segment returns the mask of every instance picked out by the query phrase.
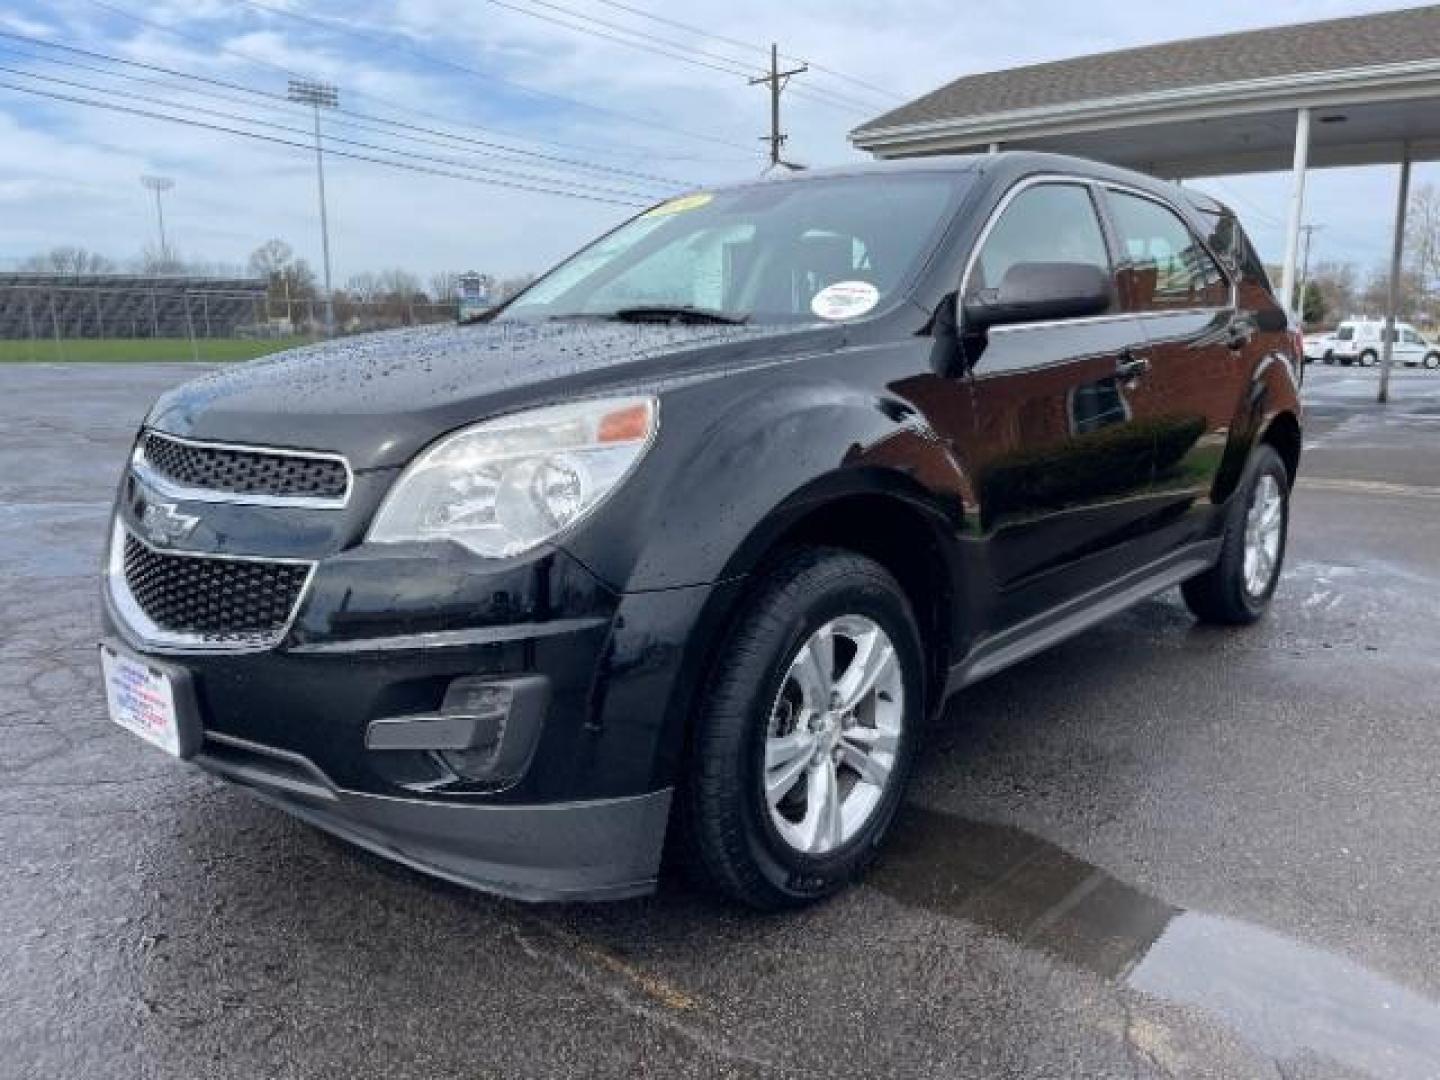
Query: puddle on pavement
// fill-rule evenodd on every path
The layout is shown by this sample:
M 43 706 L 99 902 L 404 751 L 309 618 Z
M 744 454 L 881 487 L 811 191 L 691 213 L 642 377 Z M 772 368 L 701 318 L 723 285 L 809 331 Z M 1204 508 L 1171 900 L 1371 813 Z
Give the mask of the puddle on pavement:
M 977 924 L 1011 940 L 1162 1000 L 1205 1010 L 1278 1062 L 1316 1056 L 1382 1078 L 1440 1077 L 1440 1004 L 1344 958 L 1245 922 L 1182 909 L 1147 894 L 1054 845 L 1011 826 L 981 823 L 911 806 L 904 812 L 867 884 L 907 905 Z

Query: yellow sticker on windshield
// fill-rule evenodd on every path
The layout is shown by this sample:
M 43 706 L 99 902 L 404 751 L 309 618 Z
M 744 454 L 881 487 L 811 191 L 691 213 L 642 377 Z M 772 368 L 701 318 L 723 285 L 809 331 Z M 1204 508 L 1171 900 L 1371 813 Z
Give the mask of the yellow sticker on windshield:
M 647 211 L 643 216 L 650 217 L 671 215 L 697 209 L 706 205 L 713 200 L 713 193 L 699 193 L 673 199 L 659 205 Z

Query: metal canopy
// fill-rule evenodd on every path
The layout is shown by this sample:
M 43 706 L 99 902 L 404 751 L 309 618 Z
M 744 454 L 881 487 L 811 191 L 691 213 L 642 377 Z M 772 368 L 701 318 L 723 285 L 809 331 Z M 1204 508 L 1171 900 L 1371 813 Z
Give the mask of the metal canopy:
M 1401 171 L 1392 258 L 1389 320 L 1395 320 L 1403 240 L 1403 212 L 1412 160 L 1440 160 L 1440 5 L 1176 42 L 964 77 L 860 126 L 849 134 L 853 145 L 884 159 L 1010 148 L 1068 153 L 1137 169 L 1170 179 L 1292 170 L 1293 179 L 1281 296 L 1293 306 L 1306 176 L 1309 168 L 1399 163 Z M 1392 349 L 1385 341 L 1380 399 L 1387 397 Z
M 1409 142 L 1414 160 L 1440 160 L 1440 36 L 1437 32 L 1436 59 L 1421 79 L 1409 64 L 1409 79 L 1371 70 L 1364 79 L 1331 77 L 1308 89 L 1290 85 L 1277 95 L 1248 84 L 1226 84 L 1132 97 L 1105 99 L 883 128 L 866 126 L 851 133 L 854 144 L 883 158 L 983 150 L 997 143 L 1009 147 L 1069 153 L 1140 169 L 1159 176 L 1192 177 L 1278 171 L 1291 166 L 1297 110 L 1309 107 L 1317 121 L 1311 136 L 1310 165 L 1320 167 L 1390 163 L 1400 160 L 1402 144 Z

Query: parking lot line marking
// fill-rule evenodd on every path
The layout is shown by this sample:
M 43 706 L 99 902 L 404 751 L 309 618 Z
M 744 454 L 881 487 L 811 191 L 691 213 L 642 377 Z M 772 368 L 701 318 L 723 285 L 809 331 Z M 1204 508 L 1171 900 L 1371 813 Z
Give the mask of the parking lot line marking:
M 1406 497 L 1427 499 L 1440 498 L 1440 487 L 1399 484 L 1381 481 L 1335 478 L 1315 478 L 1302 476 L 1296 485 L 1305 490 L 1323 490 L 1394 497 Z
M 608 950 L 581 936 L 541 918 L 533 917 L 521 917 L 526 928 L 553 939 L 582 958 L 610 973 L 619 976 L 652 1001 L 674 1011 L 698 1011 L 701 1003 L 694 997 L 660 977 L 634 965 Z

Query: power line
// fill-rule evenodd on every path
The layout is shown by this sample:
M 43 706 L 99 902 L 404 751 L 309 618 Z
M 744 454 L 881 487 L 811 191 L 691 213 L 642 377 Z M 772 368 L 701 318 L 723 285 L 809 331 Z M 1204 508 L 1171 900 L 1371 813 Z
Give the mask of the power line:
M 748 71 L 732 59 L 692 49 L 692 55 L 671 51 L 624 38 L 595 28 L 572 22 L 503 0 L 486 0 L 491 4 L 553 24 L 691 64 L 731 75 L 749 75 Z M 541 6 L 584 19 L 590 18 L 554 4 L 545 3 L 541 0 L 535 0 Z M 622 31 L 655 42 L 672 43 L 633 31 Z M 590 19 L 601 26 L 613 26 L 598 19 Z M 722 63 L 708 62 L 704 57 L 710 57 Z
M 698 66 L 750 78 L 754 69 L 747 62 L 632 29 L 548 0 L 527 0 L 529 7 L 520 6 L 507 0 L 486 0 L 492 4 L 577 31 Z M 877 106 L 830 91 L 822 91 L 820 96 L 813 92 L 808 95 L 813 100 L 853 107 L 869 111 Z M 584 25 L 580 25 L 535 11 L 530 7 L 540 7 L 640 39 L 631 40 Z M 656 43 L 665 47 L 659 49 L 645 42 Z
M 374 102 L 393 112 L 420 117 L 430 121 L 503 137 L 587 153 L 634 155 L 634 150 L 578 144 L 492 126 L 486 126 L 395 103 L 354 88 L 345 88 L 349 96 Z M 290 77 L 308 77 L 307 73 L 298 72 L 261 57 L 188 33 L 175 27 L 133 14 L 102 0 L 87 0 L 93 5 L 136 24 L 154 29 L 215 52 L 243 60 L 249 64 L 275 71 Z M 277 15 L 290 15 L 303 20 L 305 16 L 274 10 Z M 519 148 L 506 148 L 522 154 L 537 153 Z M 402 124 L 389 118 L 374 117 L 387 123 Z M 729 144 L 740 149 L 747 149 L 739 144 Z
M 312 150 L 314 145 L 191 119 L 50 91 L 0 81 L 0 88 L 56 100 L 218 132 L 289 147 Z M 545 188 L 503 180 L 493 179 L 347 151 L 331 150 L 332 156 L 367 162 L 412 172 L 463 180 L 480 184 L 620 206 L 640 207 L 647 204 L 602 196 Z
M 612 116 L 638 126 L 667 131 L 689 138 L 745 150 L 749 147 L 729 139 L 664 123 L 654 118 L 649 118 L 528 86 L 489 72 L 482 71 L 418 48 L 407 41 L 377 36 L 337 20 L 323 19 L 293 11 L 272 7 L 257 0 L 237 0 L 241 4 L 277 16 L 303 22 L 366 41 L 387 51 L 402 50 L 428 63 L 445 67 L 468 76 L 508 86 L 528 95 L 557 101 L 569 106 Z M 88 1 L 109 8 L 102 0 Z
M 589 171 L 645 180 L 670 189 L 691 186 L 688 182 L 637 171 L 593 163 L 473 138 L 346 109 L 339 109 L 344 116 L 381 124 L 407 131 L 415 131 L 459 142 Z M 221 79 L 193 74 L 166 67 L 51 42 L 21 34 L 0 31 L 0 39 L 18 40 L 31 45 L 143 70 L 210 86 L 236 91 L 264 101 L 267 107 L 287 116 L 291 116 L 286 99 L 277 94 Z M 165 84 L 118 72 L 108 72 L 75 62 L 47 56 L 45 62 L 78 67 L 112 77 L 161 85 Z M 210 96 L 236 104 L 251 105 L 255 103 L 186 87 L 184 92 L 200 96 Z M 362 129 L 376 131 L 361 124 Z
M 1283 228 L 1285 223 L 1278 217 L 1262 209 L 1247 197 L 1243 196 L 1237 191 L 1222 183 L 1214 178 L 1210 178 L 1207 182 L 1212 186 L 1217 188 L 1233 201 L 1237 201 L 1249 209 L 1251 213 L 1273 227 Z
M 256 126 L 302 136 L 308 134 L 305 130 L 267 120 L 194 105 L 169 102 L 149 96 L 31 72 L 0 64 L 0 71 L 66 87 L 119 97 L 128 100 L 252 126 Z M 589 184 L 578 184 L 558 178 L 489 166 L 472 165 L 462 161 L 350 139 L 332 134 L 328 140 L 362 149 L 392 154 L 396 156 L 470 170 L 479 173 L 490 173 L 510 179 L 621 196 L 644 201 L 650 197 L 644 193 Z
M 751 42 L 735 39 L 614 0 L 595 0 L 606 6 L 739 48 L 765 53 L 764 47 Z M 897 102 L 906 100 L 904 96 L 816 62 L 787 54 L 779 54 L 780 59 L 791 62 L 806 63 L 810 69 L 876 93 Z

